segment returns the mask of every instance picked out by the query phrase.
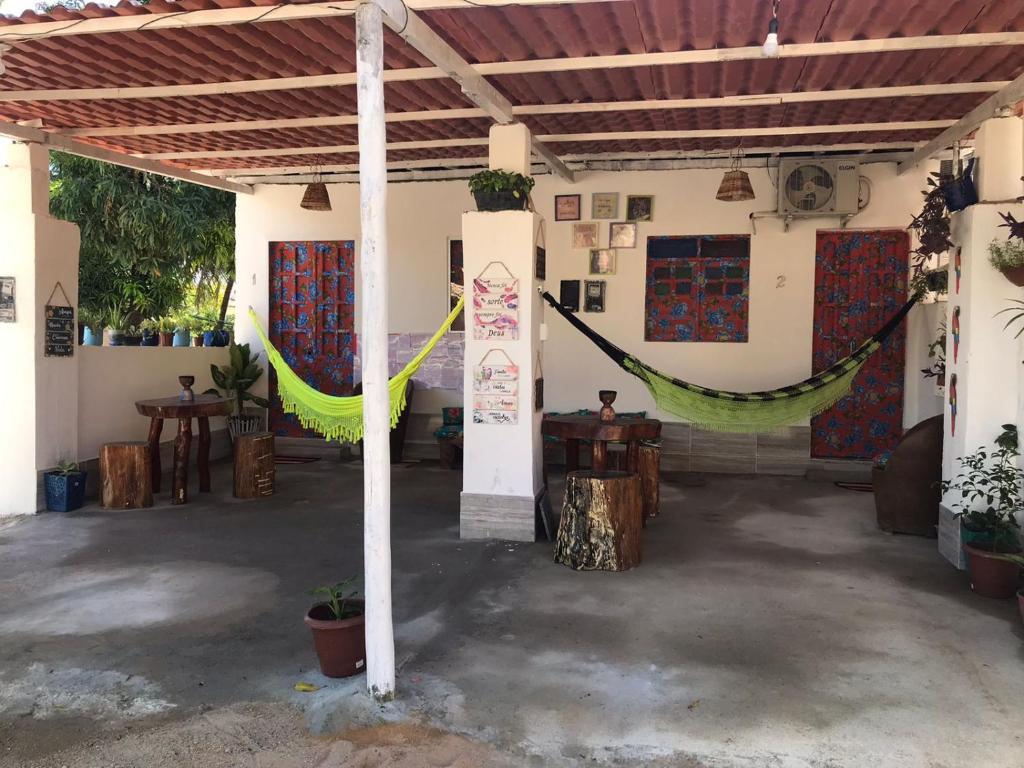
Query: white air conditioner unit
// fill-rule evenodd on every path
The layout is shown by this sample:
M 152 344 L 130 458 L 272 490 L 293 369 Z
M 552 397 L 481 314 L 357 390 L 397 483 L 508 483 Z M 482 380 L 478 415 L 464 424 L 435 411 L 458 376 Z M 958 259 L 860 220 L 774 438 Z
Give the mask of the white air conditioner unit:
M 782 216 L 851 215 L 858 213 L 859 179 L 859 169 L 856 161 L 828 158 L 790 158 L 780 160 L 778 191 L 778 214 Z

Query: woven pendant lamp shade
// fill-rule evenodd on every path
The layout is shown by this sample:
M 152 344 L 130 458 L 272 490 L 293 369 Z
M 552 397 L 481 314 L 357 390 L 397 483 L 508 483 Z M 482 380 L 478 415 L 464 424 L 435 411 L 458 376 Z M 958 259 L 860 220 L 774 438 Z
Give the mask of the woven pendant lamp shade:
M 751 200 L 755 197 L 748 174 L 744 171 L 735 168 L 727 171 L 724 175 L 716 196 L 718 200 L 730 202 Z
M 316 211 L 331 211 L 332 209 L 328 191 L 326 185 L 322 182 L 313 182 L 307 186 L 300 205 L 304 209 Z

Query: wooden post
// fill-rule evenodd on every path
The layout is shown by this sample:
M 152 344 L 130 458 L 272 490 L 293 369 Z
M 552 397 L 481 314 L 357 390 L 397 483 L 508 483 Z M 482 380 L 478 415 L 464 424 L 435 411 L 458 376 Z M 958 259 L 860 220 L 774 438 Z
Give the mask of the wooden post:
M 555 548 L 554 560 L 577 570 L 599 570 L 624 571 L 639 565 L 641 558 L 640 540 L 642 509 L 640 480 L 637 475 L 624 472 L 577 471 L 567 475 L 565 497 Z
M 153 503 L 151 476 L 151 460 L 148 442 L 128 442 L 108 443 L 101 446 L 99 456 L 99 462 L 101 485 L 101 506 L 110 509 L 124 509 L 146 507 L 151 507 Z
M 362 354 L 364 427 L 364 579 L 368 691 L 379 701 L 393 700 L 395 687 L 394 642 L 392 615 L 390 521 L 390 404 L 388 388 L 388 281 L 386 140 L 383 83 L 383 17 L 381 8 L 371 2 L 361 2 L 356 11 L 358 132 L 361 221 Z

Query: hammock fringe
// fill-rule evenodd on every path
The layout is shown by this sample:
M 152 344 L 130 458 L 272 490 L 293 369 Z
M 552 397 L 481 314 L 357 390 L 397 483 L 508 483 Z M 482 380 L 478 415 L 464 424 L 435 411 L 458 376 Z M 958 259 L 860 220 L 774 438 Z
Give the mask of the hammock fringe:
M 250 308 L 249 313 L 259 337 L 266 349 L 268 362 L 272 365 L 277 375 L 278 391 L 284 413 L 295 415 L 302 427 L 318 432 L 328 441 L 357 442 L 363 438 L 363 395 L 333 396 L 318 391 L 295 373 L 267 337 L 255 312 Z M 406 385 L 447 332 L 464 307 L 464 299 L 460 298 L 455 307 L 435 334 L 402 370 L 389 380 L 390 412 L 390 427 L 396 426 L 407 404 Z

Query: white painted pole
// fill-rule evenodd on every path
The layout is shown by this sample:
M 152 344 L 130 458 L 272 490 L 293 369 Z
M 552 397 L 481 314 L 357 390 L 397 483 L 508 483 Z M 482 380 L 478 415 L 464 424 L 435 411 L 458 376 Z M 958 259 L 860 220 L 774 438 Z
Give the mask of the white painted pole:
M 386 232 L 387 194 L 386 143 L 383 80 L 383 25 L 381 8 L 370 2 L 363 2 L 356 11 L 358 126 L 361 217 L 362 358 L 364 418 L 364 562 L 366 611 L 367 689 L 379 702 L 393 699 L 395 687 L 394 641 L 392 618 L 390 520 L 390 407 L 388 387 L 388 297 L 387 293 L 388 253 Z

